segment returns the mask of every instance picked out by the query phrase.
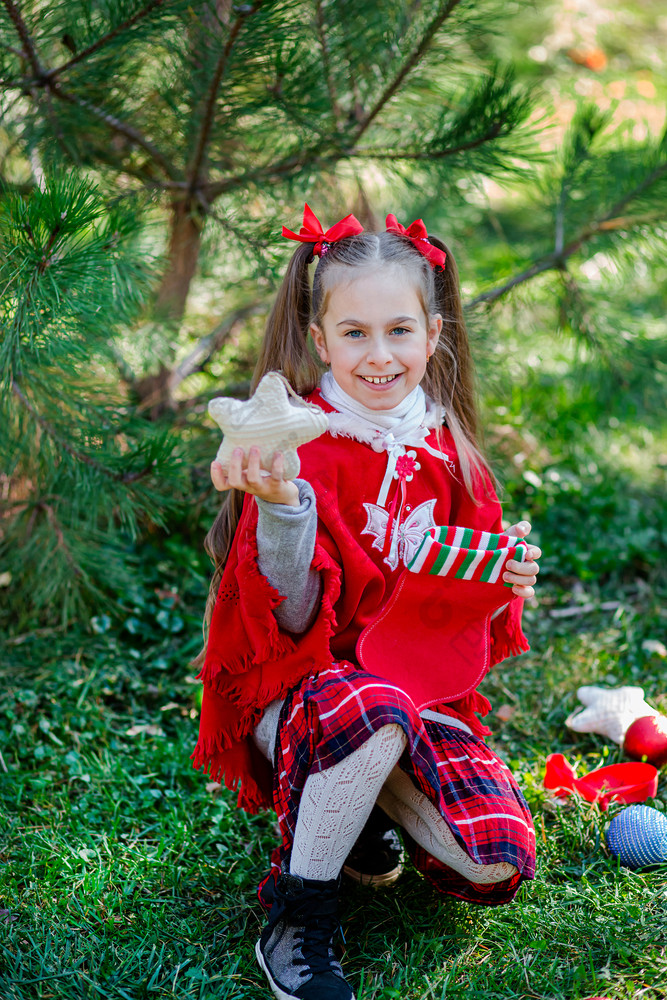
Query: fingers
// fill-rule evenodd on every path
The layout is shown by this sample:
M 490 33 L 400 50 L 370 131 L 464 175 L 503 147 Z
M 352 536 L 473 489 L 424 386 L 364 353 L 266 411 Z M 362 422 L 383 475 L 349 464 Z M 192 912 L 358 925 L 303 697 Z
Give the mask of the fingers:
M 246 490 L 255 494 L 261 494 L 263 491 L 263 482 L 266 477 L 266 475 L 261 468 L 260 459 L 260 451 L 259 447 L 253 446 L 248 450 L 248 460 L 245 472 Z
M 527 520 L 523 520 L 507 528 L 505 533 L 513 537 L 524 538 L 531 532 L 531 524 Z
M 270 478 L 275 482 L 282 482 L 284 479 L 284 459 L 281 452 L 276 452 L 273 457 L 270 473 Z
M 282 453 L 276 452 L 273 456 L 270 473 L 261 467 L 261 451 L 259 447 L 251 446 L 246 453 L 241 446 L 233 450 L 226 468 L 216 461 L 211 464 L 211 478 L 216 489 L 220 491 L 234 488 L 271 502 L 287 504 L 294 506 L 299 506 L 299 490 L 295 483 L 284 479 L 284 461 Z
M 513 560 L 509 560 L 505 565 L 503 576 L 504 582 L 528 585 L 533 585 L 536 581 L 540 568 L 538 563 L 534 561 L 520 562 Z
M 211 463 L 210 470 L 211 479 L 214 486 L 217 491 L 225 491 L 229 489 L 231 484 L 229 483 L 227 473 L 224 467 L 216 459 Z
M 533 597 L 535 592 L 534 587 L 539 571 L 539 567 L 538 563 L 532 560 L 527 562 L 519 562 L 515 560 L 509 560 L 506 564 L 502 579 L 507 583 L 512 583 L 512 593 L 525 599 Z M 541 555 L 541 552 L 538 548 L 536 551 Z M 532 547 L 529 553 L 532 554 Z
M 246 490 L 244 471 L 243 472 L 244 452 L 243 448 L 237 448 L 233 450 L 227 466 L 223 466 L 219 461 L 215 460 L 211 463 L 210 471 L 213 484 L 217 491 L 225 491 L 233 488 Z
M 255 494 L 263 492 L 263 485 L 266 475 L 261 468 L 260 449 L 253 445 L 246 454 L 242 447 L 233 448 L 227 471 L 228 488 L 230 487 Z
M 538 546 L 529 545 L 526 552 L 527 562 L 521 562 L 511 560 L 506 564 L 503 579 L 506 583 L 512 583 L 512 593 L 524 599 L 532 598 L 535 593 L 534 588 L 539 570 L 539 566 L 536 561 L 542 556 L 542 551 Z M 532 526 L 527 520 L 523 520 L 507 528 L 505 534 L 522 539 L 527 537 L 531 530 Z

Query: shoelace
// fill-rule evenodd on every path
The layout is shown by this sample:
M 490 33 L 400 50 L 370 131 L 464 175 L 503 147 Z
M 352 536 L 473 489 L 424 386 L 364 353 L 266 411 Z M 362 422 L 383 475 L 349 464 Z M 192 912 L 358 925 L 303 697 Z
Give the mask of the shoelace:
M 306 967 L 313 974 L 331 971 L 331 961 L 329 952 L 332 939 L 338 927 L 337 910 L 337 900 L 335 896 L 323 899 L 320 892 L 314 890 L 310 893 L 305 893 L 290 914 L 290 922 L 296 925 L 295 942 L 301 945 L 302 957 L 294 957 L 294 964 Z

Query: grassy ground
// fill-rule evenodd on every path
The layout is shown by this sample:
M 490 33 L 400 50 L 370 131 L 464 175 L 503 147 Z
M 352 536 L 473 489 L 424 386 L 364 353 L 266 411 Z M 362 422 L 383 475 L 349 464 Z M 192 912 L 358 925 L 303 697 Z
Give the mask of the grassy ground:
M 175 997 L 184 1000 L 258 1000 L 268 994 L 252 953 L 262 920 L 253 893 L 276 837 L 272 814 L 250 817 L 237 810 L 231 793 L 212 795 L 188 761 L 197 732 L 198 691 L 187 662 L 197 649 L 206 573 L 191 541 L 174 539 L 159 549 L 141 550 L 141 575 L 118 620 L 100 614 L 87 631 L 16 634 L 0 649 L 0 1000 Z M 603 833 L 611 815 L 583 803 L 557 808 L 544 798 L 542 778 L 547 753 L 561 751 L 584 771 L 622 759 L 619 748 L 598 736 L 573 734 L 563 726 L 580 683 L 639 683 L 666 712 L 665 664 L 658 642 L 666 635 L 659 570 L 665 562 L 664 495 L 653 471 L 665 460 L 662 444 L 647 453 L 645 430 L 638 445 L 628 430 L 622 451 L 595 446 L 595 464 L 576 439 L 583 402 L 563 429 L 563 406 L 552 406 L 547 383 L 534 396 L 548 413 L 559 413 L 560 429 L 540 434 L 551 450 L 534 458 L 505 477 L 515 517 L 530 516 L 545 552 L 538 604 L 526 608 L 526 628 L 534 651 L 493 671 L 482 687 L 493 703 L 491 743 L 512 767 L 533 810 L 538 836 L 538 874 L 509 906 L 489 910 L 441 899 L 408 867 L 396 889 L 377 893 L 346 886 L 341 917 L 347 941 L 345 968 L 360 1000 L 519 1000 L 573 1000 L 600 995 L 619 1000 L 662 1000 L 667 994 L 667 868 L 638 874 L 622 869 L 606 852 Z M 498 440 L 524 433 L 518 423 L 525 402 L 519 399 Z M 664 773 L 653 806 L 666 810 L 667 786 Z M 644 464 L 641 476 L 630 473 L 637 454 Z M 576 606 L 580 613 L 559 617 L 563 605 Z
M 252 894 L 275 836 L 271 815 L 250 818 L 235 809 L 231 794 L 212 797 L 188 760 L 197 727 L 197 690 L 185 666 L 196 642 L 196 621 L 163 591 L 129 617 L 120 633 L 98 618 L 98 635 L 80 637 L 78 644 L 54 634 L 15 640 L 4 648 L 0 701 L 2 825 L 0 847 L 0 997 L 15 1000 L 31 998 L 259 998 L 267 995 L 252 954 L 261 919 Z M 638 682 L 653 694 L 664 684 L 664 660 L 641 644 L 657 635 L 661 623 L 651 598 L 634 593 L 616 609 L 554 619 L 548 611 L 557 594 L 545 586 L 540 608 L 527 609 L 528 629 L 536 651 L 501 667 L 484 685 L 496 708 L 504 704 L 515 710 L 508 722 L 492 716 L 493 743 L 511 764 L 533 809 L 538 833 L 539 873 L 511 906 L 488 910 L 440 899 L 408 868 L 396 889 L 377 893 L 348 887 L 343 902 L 343 924 L 347 941 L 346 970 L 360 998 L 549 998 L 567 1000 L 600 994 L 618 999 L 664 997 L 667 980 L 667 872 L 633 873 L 619 868 L 603 847 L 606 816 L 593 806 L 574 804 L 564 810 L 545 802 L 541 782 L 546 753 L 560 750 L 586 770 L 620 758 L 619 750 L 599 737 L 569 734 L 562 722 L 575 703 L 572 691 L 583 681 Z

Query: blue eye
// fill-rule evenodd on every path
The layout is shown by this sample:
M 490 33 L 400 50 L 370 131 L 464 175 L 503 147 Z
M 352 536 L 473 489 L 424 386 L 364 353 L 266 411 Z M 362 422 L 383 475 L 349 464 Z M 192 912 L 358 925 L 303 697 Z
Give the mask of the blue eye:
M 350 330 L 346 332 L 345 336 L 349 337 L 353 339 L 358 339 L 363 336 L 363 332 L 357 329 L 353 330 Z
M 407 334 L 411 332 L 406 328 L 401 327 L 397 327 L 392 330 L 392 333 L 400 335 Z

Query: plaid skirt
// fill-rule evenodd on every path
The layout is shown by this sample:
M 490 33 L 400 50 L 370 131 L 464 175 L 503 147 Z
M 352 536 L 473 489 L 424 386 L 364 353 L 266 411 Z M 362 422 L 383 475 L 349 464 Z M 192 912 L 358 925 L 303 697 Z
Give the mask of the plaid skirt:
M 287 697 L 281 711 L 276 741 L 273 797 L 283 844 L 273 852 L 270 878 L 275 877 L 293 842 L 301 794 L 309 774 L 330 768 L 360 747 L 375 731 L 389 724 L 400 724 L 409 742 L 398 764 L 440 812 L 463 850 L 478 864 L 511 863 L 518 873 L 506 881 L 488 885 L 473 884 L 406 838 L 406 847 L 416 867 L 440 891 L 463 900 L 495 906 L 511 900 L 523 880 L 535 877 L 535 837 L 531 813 L 509 769 L 480 738 L 447 724 L 421 719 L 412 701 L 398 687 L 344 662 L 305 678 Z

